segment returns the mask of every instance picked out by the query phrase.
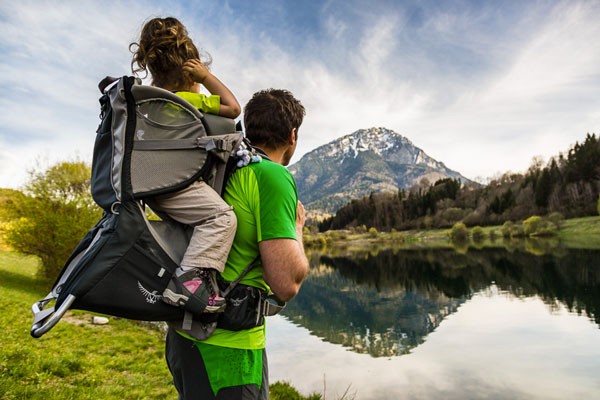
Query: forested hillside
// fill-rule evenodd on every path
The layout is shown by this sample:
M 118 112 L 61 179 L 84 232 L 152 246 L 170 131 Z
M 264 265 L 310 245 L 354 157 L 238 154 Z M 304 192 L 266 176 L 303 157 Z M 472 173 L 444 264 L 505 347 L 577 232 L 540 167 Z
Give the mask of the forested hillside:
M 418 228 L 446 228 L 462 220 L 467 226 L 500 224 L 524 219 L 534 215 L 549 215 L 568 218 L 598 214 L 598 198 L 600 191 L 600 139 L 594 134 L 588 134 L 582 143 L 577 142 L 568 152 L 551 158 L 545 166 L 541 160 L 535 159 L 525 174 L 506 173 L 485 186 L 462 185 L 457 179 L 443 179 L 431 184 L 425 180 L 407 190 L 383 193 L 373 193 L 369 196 L 351 202 L 340 209 L 334 216 L 319 223 L 319 230 L 338 229 L 360 226 L 373 227 L 381 231 L 400 230 Z

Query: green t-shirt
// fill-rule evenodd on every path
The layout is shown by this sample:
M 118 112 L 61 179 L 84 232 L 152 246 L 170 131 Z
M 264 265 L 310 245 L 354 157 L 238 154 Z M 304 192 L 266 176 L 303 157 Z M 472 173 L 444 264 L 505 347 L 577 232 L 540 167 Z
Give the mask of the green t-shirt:
M 207 96 L 203 94 L 199 93 L 181 91 L 176 93 L 176 95 L 180 96 L 191 104 L 196 108 L 203 112 L 218 115 L 220 108 L 220 96 L 214 95 Z
M 259 163 L 253 163 L 236 171 L 228 181 L 224 197 L 225 201 L 233 206 L 237 219 L 237 229 L 235 238 L 222 276 L 227 281 L 234 281 L 252 261 L 259 255 L 258 243 L 264 240 L 288 238 L 296 240 L 296 212 L 298 199 L 295 182 L 290 172 L 282 165 L 266 160 Z M 218 329 L 202 343 L 244 349 L 260 349 L 265 347 L 265 325 L 251 329 L 237 332 Z M 266 290 L 270 290 L 263 277 L 263 268 L 259 265 L 248 273 L 241 283 Z

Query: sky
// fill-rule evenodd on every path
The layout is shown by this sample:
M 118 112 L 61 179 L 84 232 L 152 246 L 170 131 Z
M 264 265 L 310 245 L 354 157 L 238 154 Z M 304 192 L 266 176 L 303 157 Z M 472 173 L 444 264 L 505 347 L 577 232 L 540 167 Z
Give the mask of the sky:
M 525 172 L 536 156 L 545 162 L 584 139 L 587 133 L 600 133 L 600 1 L 466 0 L 335 0 L 325 1 L 301 0 L 161 1 L 157 0 L 49 1 L 0 1 L 0 187 L 19 188 L 28 180 L 28 171 L 44 169 L 57 162 L 82 160 L 90 163 L 99 111 L 97 83 L 105 76 L 131 75 L 129 44 L 136 41 L 143 23 L 150 18 L 173 16 L 185 23 L 196 45 L 213 56 L 211 71 L 233 91 L 242 107 L 256 91 L 270 87 L 289 89 L 303 104 L 307 111 L 293 163 L 312 150 L 359 129 L 386 127 L 406 137 L 432 157 L 469 178 L 483 182 L 506 172 Z

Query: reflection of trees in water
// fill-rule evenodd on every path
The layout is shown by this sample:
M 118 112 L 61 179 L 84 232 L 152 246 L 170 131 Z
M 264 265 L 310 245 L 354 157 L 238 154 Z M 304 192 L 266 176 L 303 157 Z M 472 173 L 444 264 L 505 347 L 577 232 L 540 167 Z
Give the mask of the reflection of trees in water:
M 381 251 L 377 254 L 365 254 L 358 258 L 321 256 L 312 260 L 311 273 L 297 298 L 289 304 L 285 315 L 328 341 L 350 347 L 356 351 L 381 356 L 403 354 L 423 342 L 426 336 L 438 326 L 443 319 L 474 294 L 494 284 L 501 290 L 519 297 L 540 296 L 552 309 L 559 303 L 564 304 L 570 311 L 585 314 L 600 324 L 600 252 L 566 250 L 559 257 L 550 255 L 535 256 L 525 251 L 471 250 L 464 254 L 448 250 L 419 250 Z

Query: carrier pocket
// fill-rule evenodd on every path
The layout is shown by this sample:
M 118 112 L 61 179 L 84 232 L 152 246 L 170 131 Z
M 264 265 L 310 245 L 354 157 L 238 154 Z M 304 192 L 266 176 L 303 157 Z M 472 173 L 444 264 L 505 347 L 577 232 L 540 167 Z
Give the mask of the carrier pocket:
M 149 254 L 149 249 L 136 243 L 130 249 L 103 278 L 100 282 L 82 298 L 80 302 L 90 304 L 85 308 L 93 311 L 96 307 L 96 311 L 135 320 L 169 320 L 182 319 L 183 311 L 179 308 L 168 305 L 162 301 L 162 293 L 169 281 L 176 266 L 166 255 Z
M 264 324 L 264 316 L 261 311 L 262 298 L 266 297 L 266 293 L 256 288 L 242 284 L 238 284 L 226 297 L 227 303 L 225 310 L 220 316 L 217 326 L 220 328 L 235 331 L 243 330 L 253 328 Z

